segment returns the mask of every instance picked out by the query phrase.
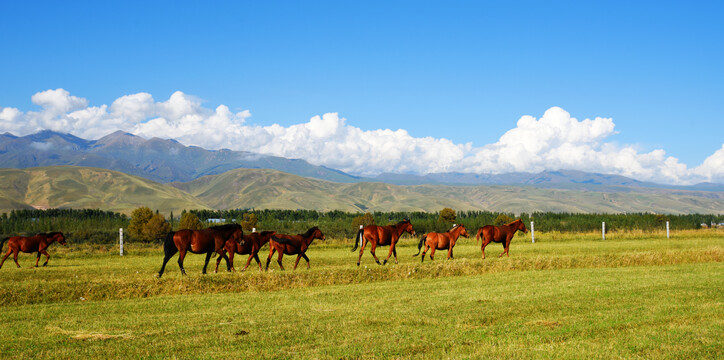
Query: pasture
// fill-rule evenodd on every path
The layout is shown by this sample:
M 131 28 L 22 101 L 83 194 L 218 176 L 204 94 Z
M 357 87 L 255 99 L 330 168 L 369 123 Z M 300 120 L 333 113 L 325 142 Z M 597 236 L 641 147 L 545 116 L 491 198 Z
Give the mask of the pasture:
M 406 235 L 398 244 L 399 264 L 376 265 L 368 251 L 363 255 L 361 267 L 356 267 L 357 252 L 351 253 L 351 240 L 314 241 L 307 253 L 312 266 L 291 271 L 295 256 L 285 256 L 283 273 L 273 259 L 268 272 L 260 272 L 254 260 L 246 272 L 200 275 L 204 255 L 187 255 L 185 266 L 188 276 L 182 278 L 174 256 L 161 279 L 155 278 L 164 255 L 160 245 L 126 245 L 127 255 L 120 258 L 117 246 L 75 244 L 68 238 L 68 247 L 51 246 L 49 267 L 33 269 L 34 255 L 20 254 L 21 270 L 9 261 L 0 270 L 0 353 L 6 358 L 144 357 L 149 358 L 532 358 L 722 358 L 724 351 L 724 231 L 716 230 L 675 232 L 669 240 L 661 233 L 611 233 L 604 242 L 598 234 L 536 233 L 536 243 L 531 245 L 529 236 L 516 235 L 507 258 L 495 257 L 503 250 L 499 243 L 486 247 L 487 259 L 482 260 L 474 238 L 458 240 L 454 260 L 445 260 L 446 251 L 437 251 L 435 261 L 415 257 L 418 239 Z M 236 255 L 235 268 L 242 269 L 248 256 Z M 379 258 L 387 257 L 387 246 L 376 251 Z M 264 262 L 268 253 L 267 244 L 259 255 Z

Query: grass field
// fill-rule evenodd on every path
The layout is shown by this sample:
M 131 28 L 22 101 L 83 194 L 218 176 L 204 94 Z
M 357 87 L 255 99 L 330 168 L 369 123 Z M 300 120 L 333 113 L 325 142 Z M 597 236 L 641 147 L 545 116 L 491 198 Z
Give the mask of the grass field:
M 173 258 L 163 278 L 155 278 L 163 256 L 160 246 L 127 246 L 128 254 L 120 258 L 117 247 L 96 245 L 52 246 L 49 267 L 33 269 L 34 256 L 20 256 L 21 270 L 9 261 L 0 270 L 0 352 L 4 358 L 152 357 L 158 358 L 584 358 L 723 358 L 724 346 L 724 232 L 707 230 L 677 233 L 667 240 L 663 234 L 637 233 L 609 234 L 604 242 L 598 234 L 536 234 L 536 244 L 521 236 L 512 241 L 510 258 L 494 258 L 503 248 L 493 243 L 486 250 L 489 259 L 482 260 L 474 239 L 463 240 L 456 248 L 454 260 L 445 260 L 445 252 L 437 252 L 435 261 L 420 263 L 414 238 L 404 240 L 398 250 L 400 263 L 380 267 L 365 253 L 360 267 L 355 266 L 357 253 L 350 253 L 351 243 L 341 241 L 315 242 L 308 252 L 312 267 L 290 271 L 295 257 L 285 257 L 285 273 L 273 261 L 268 272 L 260 273 L 255 263 L 245 272 L 200 275 L 203 255 L 189 255 L 185 266 L 190 276 L 182 277 Z M 236 268 L 242 268 L 247 256 L 236 256 Z M 383 259 L 389 248 L 381 248 L 377 254 Z

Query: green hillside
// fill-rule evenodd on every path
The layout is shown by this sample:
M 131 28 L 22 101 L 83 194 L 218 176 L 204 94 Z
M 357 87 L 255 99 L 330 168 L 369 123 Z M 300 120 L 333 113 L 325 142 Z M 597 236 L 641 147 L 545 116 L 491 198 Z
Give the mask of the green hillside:
M 129 213 L 140 205 L 163 211 L 176 211 L 180 213 L 181 209 L 208 208 L 204 203 L 184 192 L 169 186 L 119 172 L 96 168 L 69 166 L 55 166 L 23 169 L 0 169 L 0 212 L 7 212 L 13 209 L 43 208 L 92 208 Z
M 170 184 L 190 193 L 213 208 L 220 209 L 238 208 L 301 209 L 359 211 L 436 211 L 444 207 L 450 207 L 461 210 L 471 210 L 479 208 L 463 200 L 446 198 L 432 194 L 424 195 L 414 191 L 409 187 L 378 183 L 336 183 L 292 175 L 274 170 L 262 169 L 236 169 L 220 175 L 206 176 L 187 183 L 174 183 Z
M 296 176 L 273 170 L 237 169 L 219 175 L 206 176 L 187 183 L 174 183 L 170 184 L 188 192 L 215 209 L 244 208 L 299 209 L 362 211 L 438 211 L 444 207 L 450 207 L 457 210 L 482 210 L 516 212 L 514 213 L 541 211 L 587 213 L 649 212 L 679 214 L 684 213 L 724 213 L 724 192 L 708 192 L 640 189 L 633 187 L 622 188 L 619 192 L 536 188 L 531 186 L 463 186 L 429 185 L 401 186 L 382 183 L 336 183 Z
M 615 191 L 570 190 L 539 188 L 528 186 L 464 186 L 426 185 L 404 186 L 381 183 L 338 183 L 297 176 L 274 170 L 262 169 L 236 169 L 217 175 L 206 176 L 186 183 L 162 184 L 119 172 L 95 168 L 70 166 L 56 166 L 24 169 L 0 169 L 0 213 L 14 209 L 47 208 L 92 208 L 129 213 L 140 205 L 166 212 L 173 211 L 179 214 L 182 209 L 233 209 L 237 208 L 339 210 L 352 212 L 363 211 L 422 211 L 433 212 L 448 207 L 458 210 L 484 210 L 520 213 L 540 211 L 586 213 L 652 212 L 677 214 L 688 213 L 724 213 L 724 192 L 687 191 L 628 187 Z

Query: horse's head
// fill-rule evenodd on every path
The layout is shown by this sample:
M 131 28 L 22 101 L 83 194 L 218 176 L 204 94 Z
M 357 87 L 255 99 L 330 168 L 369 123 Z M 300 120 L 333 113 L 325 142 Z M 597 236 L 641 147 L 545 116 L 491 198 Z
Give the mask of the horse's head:
M 66 246 L 66 241 L 65 237 L 62 232 L 56 232 L 58 233 L 53 233 L 52 238 L 54 240 L 60 243 L 61 245 Z
M 314 239 L 319 239 L 323 241 L 327 240 L 326 239 L 326 237 L 321 231 L 318 227 L 313 228 L 315 229 L 312 235 Z
M 526 227 L 524 223 L 521 219 L 516 219 L 518 220 L 514 221 L 515 229 L 521 231 L 522 231 L 527 234 L 528 233 L 528 229 Z
M 231 235 L 231 239 L 236 242 L 240 245 L 243 245 L 245 242 L 244 238 L 243 229 L 241 225 L 237 224 L 230 224 L 233 226 L 233 230 Z
M 461 224 L 457 226 L 462 230 L 459 230 L 459 235 L 464 237 L 467 238 L 469 237 L 469 235 L 465 226 Z
M 399 223 L 403 228 L 403 232 L 407 232 L 411 234 L 411 236 L 415 236 L 415 232 L 413 226 L 410 221 L 409 219 L 405 219 Z

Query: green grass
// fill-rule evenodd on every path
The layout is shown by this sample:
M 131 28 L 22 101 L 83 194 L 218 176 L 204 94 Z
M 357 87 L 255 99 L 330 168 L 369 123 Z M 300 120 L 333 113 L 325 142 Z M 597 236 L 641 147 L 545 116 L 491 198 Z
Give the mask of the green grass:
M 154 278 L 163 256 L 159 246 L 128 246 L 129 254 L 121 258 L 113 246 L 91 245 L 52 246 L 50 267 L 33 269 L 34 257 L 21 255 L 22 270 L 7 262 L 0 271 L 0 303 L 2 310 L 0 351 L 4 358 L 150 357 L 163 358 L 530 358 L 721 358 L 724 354 L 724 237 L 718 232 L 699 231 L 676 234 L 673 239 L 645 233 L 612 234 L 607 241 L 585 235 L 537 234 L 536 244 L 521 236 L 513 241 L 510 258 L 480 260 L 480 251 L 471 238 L 456 246 L 455 260 L 444 260 L 445 254 L 439 251 L 434 262 L 421 263 L 413 239 L 404 240 L 398 252 L 400 265 L 377 266 L 366 252 L 358 269 L 351 245 L 341 241 L 315 242 L 308 252 L 313 268 L 291 271 L 294 257 L 285 257 L 286 273 L 273 262 L 268 273 L 259 273 L 252 261 L 252 271 L 201 275 L 202 255 L 190 255 L 185 266 L 189 275 L 181 278 L 174 257 L 162 279 Z M 503 249 L 496 243 L 487 247 L 488 256 L 496 256 Z M 237 269 L 247 259 L 237 256 Z M 386 257 L 386 247 L 377 253 Z

